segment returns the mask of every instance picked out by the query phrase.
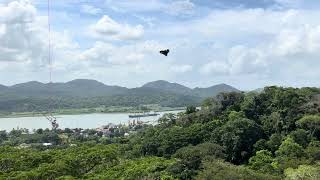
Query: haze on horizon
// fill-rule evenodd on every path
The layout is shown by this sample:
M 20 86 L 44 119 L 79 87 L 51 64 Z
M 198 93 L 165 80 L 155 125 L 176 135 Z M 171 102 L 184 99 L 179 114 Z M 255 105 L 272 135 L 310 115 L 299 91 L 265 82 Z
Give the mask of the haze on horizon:
M 204 87 L 222 83 L 228 84 L 243 90 L 255 89 L 269 85 L 294 86 L 312 86 L 319 87 L 320 45 L 320 1 L 308 0 L 200 0 L 94 0 L 90 1 L 82 0 L 53 0 L 51 5 L 52 11 L 51 19 L 53 42 L 53 82 L 64 82 L 76 79 L 94 79 L 109 85 L 118 85 L 128 87 L 137 87 L 148 82 L 161 79 L 182 84 L 191 87 Z M 47 29 L 47 5 L 45 0 L 0 0 L 0 84 L 10 85 L 34 80 L 47 83 L 49 78 L 47 55 L 48 38 Z M 167 58 L 161 55 L 157 51 L 168 48 L 172 51 Z

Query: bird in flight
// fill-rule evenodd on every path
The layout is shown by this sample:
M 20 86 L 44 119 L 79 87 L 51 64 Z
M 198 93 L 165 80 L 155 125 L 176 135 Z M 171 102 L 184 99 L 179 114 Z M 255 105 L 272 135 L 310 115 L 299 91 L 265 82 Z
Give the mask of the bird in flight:
M 161 50 L 160 53 L 166 56 L 168 56 L 168 53 L 171 51 L 168 49 L 166 50 Z

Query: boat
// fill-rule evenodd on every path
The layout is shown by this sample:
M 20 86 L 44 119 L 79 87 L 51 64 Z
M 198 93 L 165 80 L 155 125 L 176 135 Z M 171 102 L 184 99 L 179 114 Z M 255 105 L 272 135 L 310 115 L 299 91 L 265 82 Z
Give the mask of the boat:
M 159 113 L 151 112 L 147 113 L 133 114 L 129 115 L 129 118 L 139 118 L 143 117 L 156 116 L 161 115 Z

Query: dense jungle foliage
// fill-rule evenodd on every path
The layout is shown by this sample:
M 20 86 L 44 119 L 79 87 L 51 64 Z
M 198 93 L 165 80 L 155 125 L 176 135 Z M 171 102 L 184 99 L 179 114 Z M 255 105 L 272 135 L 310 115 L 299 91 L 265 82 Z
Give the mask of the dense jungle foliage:
M 34 134 L 22 133 L 18 131 L 13 131 L 9 133 L 1 132 L 0 137 L 0 179 L 121 179 L 241 179 L 245 180 L 266 179 L 320 179 L 320 89 L 314 88 L 297 88 L 267 87 L 260 93 L 222 93 L 215 97 L 206 99 L 202 104 L 201 111 L 189 106 L 185 112 L 177 115 L 168 114 L 160 119 L 158 124 L 154 126 L 148 125 L 141 126 L 132 131 L 129 136 L 124 136 L 125 128 L 119 129 L 109 136 L 105 137 L 93 130 L 89 130 L 84 134 L 74 132 L 70 130 L 51 131 L 47 130 L 37 130 Z M 54 146 L 45 147 L 38 143 L 49 142 Z M 24 148 L 23 144 L 33 144 Z

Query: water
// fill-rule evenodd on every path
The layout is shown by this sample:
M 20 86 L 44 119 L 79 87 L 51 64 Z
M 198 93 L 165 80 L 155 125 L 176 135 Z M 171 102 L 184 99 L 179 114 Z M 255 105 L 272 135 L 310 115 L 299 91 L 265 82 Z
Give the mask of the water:
M 66 128 L 80 128 L 87 129 L 100 127 L 109 123 L 118 124 L 122 123 L 122 124 L 126 123 L 127 124 L 129 120 L 133 120 L 128 118 L 129 113 L 104 113 L 102 114 L 91 114 L 69 115 L 61 115 L 57 116 L 57 120 L 59 124 L 59 128 L 63 129 Z M 42 128 L 51 128 L 51 125 L 45 117 L 19 117 L 15 118 L 0 118 L 0 130 L 10 131 L 13 129 L 22 128 L 26 128 L 30 130 Z M 153 116 L 140 118 L 141 121 L 146 122 L 153 122 L 157 120 L 166 113 L 174 113 L 176 114 L 182 111 L 169 111 L 167 112 L 159 112 L 160 116 Z

